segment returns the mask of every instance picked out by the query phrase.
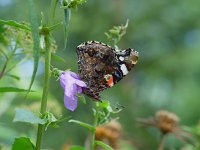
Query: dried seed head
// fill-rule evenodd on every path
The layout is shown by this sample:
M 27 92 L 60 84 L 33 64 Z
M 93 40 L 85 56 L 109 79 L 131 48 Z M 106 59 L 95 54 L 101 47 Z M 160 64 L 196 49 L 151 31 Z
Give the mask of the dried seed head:
M 155 116 L 156 122 L 156 126 L 160 129 L 163 134 L 166 134 L 172 132 L 176 129 L 177 125 L 178 125 L 179 119 L 175 114 L 164 110 L 161 110 L 157 112 Z
M 113 120 L 107 124 L 96 127 L 95 135 L 95 139 L 98 140 L 104 141 L 105 142 L 115 149 L 115 150 L 118 149 L 118 145 L 117 144 L 120 137 L 121 132 L 122 128 L 120 124 L 115 120 Z
M 169 112 L 165 110 L 159 110 L 161 111 L 157 111 L 154 117 L 151 117 L 147 119 L 143 119 L 141 118 L 137 119 L 138 123 L 139 123 L 145 127 L 149 127 L 152 126 L 158 128 L 162 134 L 162 138 L 161 141 L 160 146 L 162 146 L 163 137 L 167 134 L 170 133 L 174 134 L 178 139 L 184 142 L 191 144 L 191 141 L 194 141 L 194 139 L 192 135 L 187 131 L 185 131 L 182 129 L 180 127 L 178 123 L 179 123 L 179 118 L 176 114 Z

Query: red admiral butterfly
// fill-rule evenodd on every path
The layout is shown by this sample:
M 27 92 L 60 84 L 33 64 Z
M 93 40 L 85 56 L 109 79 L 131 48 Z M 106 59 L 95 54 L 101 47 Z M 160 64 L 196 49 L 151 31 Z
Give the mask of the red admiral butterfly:
M 99 93 L 105 89 L 111 87 L 118 82 L 125 76 L 126 76 L 131 69 L 137 62 L 139 57 L 138 52 L 130 48 L 123 50 L 117 50 L 108 45 L 105 44 L 100 42 L 94 41 L 89 41 L 79 45 L 77 48 L 78 62 L 78 71 L 82 80 L 87 84 L 87 88 L 83 88 L 83 93 L 97 100 L 101 100 L 100 99 Z

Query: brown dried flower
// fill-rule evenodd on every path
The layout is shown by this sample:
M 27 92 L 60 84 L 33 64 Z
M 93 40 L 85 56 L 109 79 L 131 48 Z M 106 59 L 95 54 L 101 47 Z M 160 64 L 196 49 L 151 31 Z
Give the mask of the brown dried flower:
M 156 112 L 155 119 L 157 128 L 159 128 L 162 133 L 165 134 L 172 132 L 177 129 L 178 124 L 179 120 L 178 116 L 177 116 L 173 113 L 163 110 L 159 110 L 161 111 Z
M 173 133 L 176 137 L 182 141 L 186 142 L 190 142 L 188 140 L 189 137 L 191 140 L 192 136 L 190 134 L 180 128 L 179 123 L 179 117 L 175 114 L 171 112 L 165 110 L 161 110 L 156 112 L 155 116 L 148 119 L 138 119 L 137 121 L 143 125 L 148 126 L 152 126 L 156 127 L 160 130 L 162 134 L 160 139 L 159 150 L 163 150 L 164 148 L 164 139 L 165 135 L 169 133 Z
M 163 134 L 165 134 L 173 132 L 178 129 L 178 127 L 179 119 L 177 115 L 171 112 L 165 110 L 161 110 L 156 112 L 155 116 L 148 119 L 138 119 L 138 122 L 141 123 L 146 126 L 154 126 L 158 128 Z
M 118 140 L 119 140 L 122 128 L 120 124 L 116 120 L 112 120 L 112 121 L 104 125 L 99 125 L 101 126 L 96 127 L 95 135 L 95 139 L 98 140 L 104 141 L 106 143 L 112 147 L 116 150 L 118 149 Z

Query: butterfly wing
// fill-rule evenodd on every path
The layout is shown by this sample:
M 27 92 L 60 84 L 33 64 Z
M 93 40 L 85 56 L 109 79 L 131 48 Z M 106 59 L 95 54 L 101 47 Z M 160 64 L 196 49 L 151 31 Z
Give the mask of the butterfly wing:
M 77 47 L 78 65 L 78 71 L 80 75 L 81 79 L 87 83 L 87 88 L 83 88 L 83 93 L 84 93 L 92 97 L 97 100 L 101 99 L 100 98 L 99 93 L 105 89 L 110 87 L 112 86 L 122 79 L 131 69 L 134 65 L 132 62 L 131 56 L 134 56 L 134 60 L 135 62 L 137 57 L 138 59 L 138 55 L 134 54 L 132 49 L 125 50 L 121 51 L 117 51 L 111 47 L 103 43 L 94 41 L 91 41 L 83 43 Z
M 86 42 L 82 44 L 77 47 L 78 63 L 79 72 L 81 79 L 87 83 L 87 88 L 83 89 L 83 92 L 88 95 L 98 100 L 99 100 L 99 92 L 100 92 L 109 87 L 104 77 L 104 75 L 114 71 L 115 69 L 114 67 L 115 53 L 113 52 L 111 47 L 101 43 L 94 41 L 90 41 L 92 42 Z
M 127 75 L 129 71 L 133 68 L 135 64 L 137 64 L 138 59 L 139 55 L 139 53 L 133 49 L 129 48 L 124 50 L 119 50 L 115 51 L 117 50 L 113 51 L 115 52 L 115 62 L 116 68 L 113 74 L 112 73 L 113 79 L 114 84 L 115 84 L 120 81 L 123 77 Z

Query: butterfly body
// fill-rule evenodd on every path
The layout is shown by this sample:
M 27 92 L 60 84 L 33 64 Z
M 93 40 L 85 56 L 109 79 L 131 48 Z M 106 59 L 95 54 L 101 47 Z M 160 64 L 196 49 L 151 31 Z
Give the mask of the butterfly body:
M 138 58 L 138 52 L 132 49 L 120 50 L 116 50 L 114 49 L 110 46 L 100 42 L 94 41 L 89 41 L 84 43 L 83 43 L 77 47 L 78 65 L 79 70 L 78 71 L 82 80 L 87 84 L 87 88 L 83 88 L 83 93 L 97 100 L 101 100 L 100 99 L 99 93 L 105 89 L 111 87 L 122 79 L 131 69 L 137 62 Z

